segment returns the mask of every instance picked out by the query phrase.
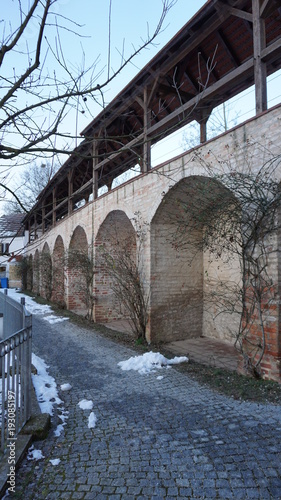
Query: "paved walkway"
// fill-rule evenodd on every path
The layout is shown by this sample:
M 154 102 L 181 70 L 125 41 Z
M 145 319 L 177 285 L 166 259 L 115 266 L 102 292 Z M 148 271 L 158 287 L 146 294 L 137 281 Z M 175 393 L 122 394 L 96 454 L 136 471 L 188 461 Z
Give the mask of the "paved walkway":
M 73 389 L 59 394 L 64 403 L 57 407 L 49 436 L 45 441 L 34 444 L 46 457 L 38 462 L 24 460 L 17 474 L 16 497 L 24 499 L 169 499 L 183 498 L 189 499 L 281 499 L 281 408 L 234 401 L 214 393 L 173 368 L 165 369 L 146 375 L 122 371 L 116 364 L 136 354 L 130 349 L 119 345 L 92 332 L 77 327 L 67 322 L 53 325 L 34 317 L 34 352 L 45 360 L 50 367 L 49 372 L 56 380 L 57 384 L 70 383 Z M 84 398 L 94 401 L 93 411 L 97 417 L 96 428 L 88 429 L 89 410 L 81 410 L 77 404 Z M 64 431 L 59 437 L 54 437 L 54 430 L 61 421 L 59 416 L 64 410 L 69 412 Z M 61 459 L 57 466 L 51 464 L 50 459 Z

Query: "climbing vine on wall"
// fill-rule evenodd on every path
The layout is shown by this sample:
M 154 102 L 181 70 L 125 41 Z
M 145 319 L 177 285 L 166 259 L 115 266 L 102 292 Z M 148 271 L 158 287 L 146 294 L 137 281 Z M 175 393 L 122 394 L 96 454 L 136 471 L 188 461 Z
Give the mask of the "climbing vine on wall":
M 204 300 L 217 315 L 227 312 L 231 314 L 238 314 L 240 318 L 238 329 L 234 332 L 236 346 L 243 355 L 245 369 L 257 377 L 261 372 L 260 366 L 263 358 L 271 343 L 271 317 L 277 314 L 278 294 L 278 278 L 277 257 L 279 250 L 278 242 L 280 226 L 281 193 L 278 178 L 281 160 L 281 156 L 271 154 L 267 150 L 263 155 L 264 161 L 257 163 L 254 155 L 248 156 L 244 146 L 244 160 L 242 169 L 237 169 L 234 155 L 221 159 L 209 152 L 208 158 L 200 156 L 200 150 L 195 152 L 193 160 L 199 163 L 204 169 L 206 176 L 196 176 L 188 183 L 183 184 L 173 208 L 170 213 L 170 233 L 168 237 L 176 250 L 185 246 L 189 247 L 190 265 L 198 250 L 208 256 L 208 264 L 226 262 L 230 265 L 239 263 L 239 279 L 220 279 L 219 275 L 210 277 L 206 269 L 204 277 L 205 281 Z M 193 235 L 195 230 L 201 233 L 201 239 L 189 239 L 188 234 Z M 236 143 L 236 154 L 241 155 L 241 148 Z M 254 145 L 258 150 L 263 148 L 259 145 Z

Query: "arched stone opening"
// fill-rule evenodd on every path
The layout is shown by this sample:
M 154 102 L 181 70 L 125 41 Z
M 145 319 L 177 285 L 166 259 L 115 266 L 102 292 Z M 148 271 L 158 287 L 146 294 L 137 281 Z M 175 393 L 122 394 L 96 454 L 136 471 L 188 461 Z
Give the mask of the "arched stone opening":
M 222 229 L 219 233 L 221 239 L 227 238 L 227 223 L 222 208 L 222 203 L 236 204 L 233 195 L 220 183 L 216 180 L 201 176 L 191 176 L 180 181 L 165 195 L 152 221 L 151 228 L 151 307 L 150 322 L 151 340 L 165 342 L 203 336 L 224 340 L 233 341 L 238 329 L 240 314 L 234 314 L 230 307 L 227 312 L 223 303 L 228 293 L 230 300 L 235 301 L 237 288 L 241 279 L 238 255 L 230 255 L 228 250 L 221 252 L 216 249 L 225 247 L 221 241 L 212 240 L 212 228 L 219 224 Z M 232 328 L 228 328 L 230 321 Z
M 65 307 L 65 250 L 63 241 L 61 236 L 58 236 L 56 239 L 53 252 L 53 280 L 52 301 L 56 303 L 62 307 Z
M 27 263 L 26 282 L 26 289 L 30 291 L 34 290 L 33 289 L 33 257 L 31 254 L 28 258 L 27 256 Z
M 52 262 L 49 245 L 46 242 L 43 247 L 42 252 L 40 258 L 40 267 L 41 287 L 40 292 L 41 296 L 50 301 L 52 294 Z
M 125 277 L 125 272 L 124 267 L 125 263 L 124 256 L 128 261 L 130 266 L 134 267 L 136 264 L 136 247 L 137 247 L 135 230 L 127 215 L 122 210 L 115 210 L 108 214 L 106 218 L 100 227 L 95 242 L 95 255 L 96 271 L 94 279 L 94 291 L 95 295 L 94 316 L 95 322 L 104 323 L 123 319 L 128 320 L 129 316 L 128 311 L 123 305 L 119 293 L 116 294 L 116 280 L 124 281 Z M 112 271 L 114 267 L 120 269 L 115 277 Z
M 33 286 L 32 290 L 35 294 L 39 295 L 40 293 L 40 260 L 39 251 L 38 248 L 35 252 L 34 256 L 33 265 Z
M 91 257 L 89 255 L 89 250 L 87 238 L 85 231 L 81 226 L 77 226 L 72 235 L 68 250 L 67 263 L 68 290 L 67 295 L 67 308 L 79 314 L 87 316 L 89 313 L 89 304 L 90 294 L 92 294 L 92 289 L 91 280 L 89 276 L 92 271 Z

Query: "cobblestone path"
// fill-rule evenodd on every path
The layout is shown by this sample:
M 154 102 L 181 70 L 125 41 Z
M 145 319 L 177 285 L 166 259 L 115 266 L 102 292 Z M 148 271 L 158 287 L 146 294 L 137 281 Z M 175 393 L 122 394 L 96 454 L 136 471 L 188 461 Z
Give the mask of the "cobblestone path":
M 41 450 L 45 458 L 38 461 L 24 460 L 17 474 L 16 497 L 23 499 L 174 499 L 178 498 L 197 499 L 281 499 L 281 407 L 268 406 L 234 401 L 214 393 L 173 368 L 161 370 L 147 375 L 122 371 L 116 364 L 134 355 L 134 351 L 119 345 L 90 331 L 79 328 L 67 322 L 51 325 L 34 317 L 33 351 L 49 365 L 49 374 L 55 377 L 57 384 L 70 383 L 73 389 L 68 392 L 59 392 L 63 403 L 56 408 L 52 427 L 47 440 L 35 443 L 35 447 Z M 89 410 L 82 410 L 77 404 L 83 399 L 93 400 L 93 410 L 97 418 L 96 428 L 88 429 Z M 69 412 L 64 431 L 59 437 L 55 437 L 54 431 L 60 422 L 59 415 L 62 410 Z M 60 459 L 60 463 L 54 467 L 49 459 Z

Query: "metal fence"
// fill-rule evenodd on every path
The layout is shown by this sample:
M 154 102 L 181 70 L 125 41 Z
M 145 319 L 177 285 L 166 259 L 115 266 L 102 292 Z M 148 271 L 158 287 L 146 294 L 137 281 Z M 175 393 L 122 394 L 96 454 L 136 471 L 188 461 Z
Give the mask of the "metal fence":
M 1 382 L 0 386 L 1 396 L 1 451 L 4 451 L 6 447 L 14 441 L 18 433 L 30 417 L 31 413 L 31 361 L 32 347 L 31 343 L 32 335 L 32 316 L 26 311 L 24 298 L 19 303 L 7 296 L 7 289 L 4 293 L 0 293 L 0 315 L 3 314 L 0 318 L 0 335 L 2 339 L 0 343 L 0 372 Z

